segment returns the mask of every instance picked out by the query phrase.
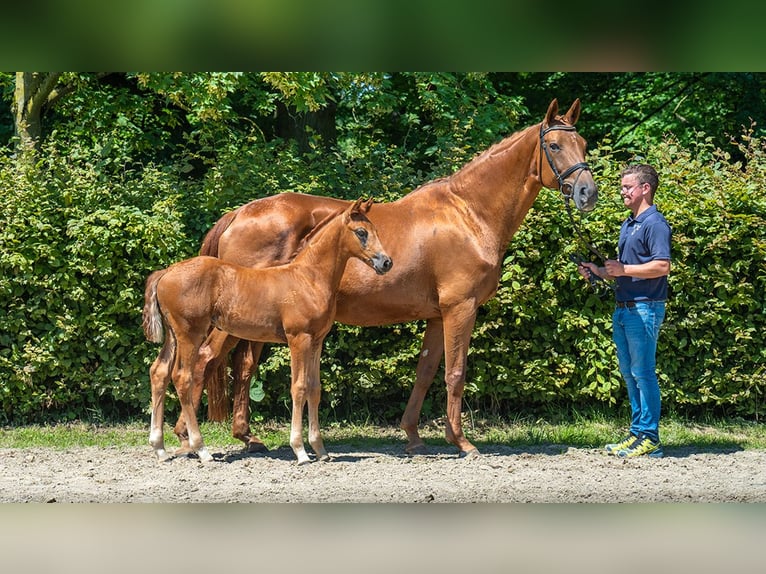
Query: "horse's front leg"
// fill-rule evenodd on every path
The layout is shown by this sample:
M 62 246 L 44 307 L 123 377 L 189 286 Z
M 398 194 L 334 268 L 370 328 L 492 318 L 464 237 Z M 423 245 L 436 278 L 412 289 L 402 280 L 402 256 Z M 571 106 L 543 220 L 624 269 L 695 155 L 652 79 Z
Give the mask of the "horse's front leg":
M 329 461 L 330 457 L 325 448 L 321 434 L 319 422 L 318 411 L 321 395 L 320 362 L 322 347 L 322 340 L 313 344 L 309 375 L 308 394 L 308 440 L 317 457 L 317 460 L 324 461 Z
M 232 358 L 233 392 L 232 427 L 232 435 L 245 443 L 247 452 L 253 453 L 269 451 L 267 447 L 257 436 L 253 436 L 249 425 L 250 383 L 252 375 L 256 371 L 258 363 L 264 344 L 260 342 L 253 342 L 242 340 L 235 348 Z
M 442 319 L 430 319 L 426 326 L 416 371 L 416 380 L 399 426 L 407 433 L 408 442 L 404 450 L 411 455 L 427 453 L 427 449 L 418 432 L 419 421 L 423 403 L 426 395 L 434 379 L 444 352 L 444 335 Z
M 304 447 L 302 435 L 303 431 L 302 424 L 304 406 L 308 398 L 308 372 L 311 362 L 311 337 L 304 334 L 288 338 L 291 358 L 291 384 L 292 412 L 290 438 L 290 445 L 297 459 L 299 465 L 307 464 L 311 461 Z
M 470 340 L 476 317 L 476 310 L 471 301 L 466 301 L 444 313 L 445 367 L 445 380 L 447 393 L 446 440 L 459 448 L 460 457 L 474 456 L 479 454 L 478 449 L 465 438 L 462 427 L 462 402 L 467 370 L 467 356 Z

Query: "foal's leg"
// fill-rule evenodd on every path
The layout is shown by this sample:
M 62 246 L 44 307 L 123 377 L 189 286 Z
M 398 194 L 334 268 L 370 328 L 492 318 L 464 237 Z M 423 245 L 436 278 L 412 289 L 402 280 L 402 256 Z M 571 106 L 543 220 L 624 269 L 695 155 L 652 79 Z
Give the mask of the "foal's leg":
M 467 301 L 450 309 L 444 316 L 445 360 L 445 381 L 447 389 L 447 404 L 446 441 L 458 447 L 460 457 L 479 455 L 478 449 L 467 440 L 463 434 L 461 413 L 467 366 L 467 354 L 471 336 L 476 317 L 476 311 L 472 301 Z
M 409 455 L 426 454 L 427 450 L 419 434 L 418 429 L 419 420 L 424 399 L 434 379 L 444 352 L 444 335 L 442 319 L 438 318 L 428 320 L 422 343 L 416 371 L 416 380 L 399 426 L 406 432 L 408 440 L 405 450 Z
M 162 349 L 150 369 L 150 378 L 152 402 L 152 407 L 149 442 L 157 457 L 160 461 L 168 460 L 169 456 L 165 451 L 164 438 L 164 404 L 167 388 L 171 378 L 171 370 L 174 358 L 175 343 L 172 333 L 166 328 L 166 334 Z
M 290 439 L 290 445 L 293 450 L 299 466 L 311 462 L 303 443 L 302 428 L 303 410 L 308 397 L 308 375 L 307 370 L 311 363 L 311 337 L 307 335 L 300 335 L 295 337 L 288 337 L 291 359 L 291 381 L 292 411 Z
M 308 438 L 309 442 L 317 456 L 317 460 L 324 461 L 329 461 L 330 457 L 325 449 L 321 435 L 319 423 L 318 411 L 321 395 L 320 362 L 322 346 L 322 341 L 313 345 L 310 367 L 308 374 Z
M 237 339 L 229 336 L 217 329 L 212 329 L 208 337 L 208 341 L 213 336 L 213 344 L 216 348 L 216 352 L 212 352 L 208 349 L 203 352 L 204 344 L 201 350 L 195 368 L 195 382 L 193 386 L 193 402 L 195 413 L 198 412 L 205 384 L 225 359 L 227 354 L 236 343 Z M 188 434 L 185 419 L 181 413 L 173 430 L 181 444 L 181 448 L 190 452 Z
M 196 410 L 193 403 L 194 367 L 200 345 L 184 337 L 178 337 L 178 345 L 173 377 L 181 406 L 181 416 L 185 419 L 189 437 L 188 446 L 182 446 L 176 454 L 182 454 L 195 451 L 203 462 L 211 461 L 212 457 L 204 445 L 196 416 Z
M 236 341 L 221 330 L 213 328 L 210 332 L 206 340 L 199 349 L 194 365 L 192 380 L 192 402 L 195 413 L 198 412 L 205 383 L 211 375 L 217 369 L 225 355 L 231 348 Z M 181 443 L 181 447 L 187 451 L 190 451 L 188 432 L 184 416 L 181 413 L 174 428 L 174 432 Z M 230 347 L 225 345 L 230 342 Z
M 232 357 L 233 391 L 232 426 L 232 435 L 245 443 L 247 452 L 253 453 L 268 451 L 268 447 L 256 436 L 252 436 L 249 424 L 250 380 L 257 367 L 260 355 L 264 345 L 260 342 L 252 342 L 241 340 L 237 346 Z

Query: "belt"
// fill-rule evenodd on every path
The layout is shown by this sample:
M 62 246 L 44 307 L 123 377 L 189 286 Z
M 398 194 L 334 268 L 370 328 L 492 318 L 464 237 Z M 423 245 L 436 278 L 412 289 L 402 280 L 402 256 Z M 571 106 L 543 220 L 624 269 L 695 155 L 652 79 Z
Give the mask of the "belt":
M 619 308 L 627 308 L 625 307 L 631 308 L 636 306 L 636 302 L 634 301 L 617 301 L 615 305 Z

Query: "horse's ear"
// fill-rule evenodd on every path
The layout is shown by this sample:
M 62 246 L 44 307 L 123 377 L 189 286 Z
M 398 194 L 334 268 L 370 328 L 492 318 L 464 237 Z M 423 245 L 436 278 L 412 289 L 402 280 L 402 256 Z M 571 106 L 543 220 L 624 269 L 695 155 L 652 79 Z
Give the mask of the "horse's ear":
M 547 111 L 544 122 L 544 125 L 548 126 L 552 124 L 555 119 L 558 112 L 558 101 L 554 98 L 551 102 Z
M 571 125 L 575 125 L 579 118 L 581 110 L 581 105 L 578 97 L 572 104 L 570 108 L 564 116 L 563 119 Z
M 365 213 L 369 211 L 372 205 L 373 205 L 374 199 L 373 197 L 370 197 L 368 201 L 364 203 L 364 207 L 363 210 Z

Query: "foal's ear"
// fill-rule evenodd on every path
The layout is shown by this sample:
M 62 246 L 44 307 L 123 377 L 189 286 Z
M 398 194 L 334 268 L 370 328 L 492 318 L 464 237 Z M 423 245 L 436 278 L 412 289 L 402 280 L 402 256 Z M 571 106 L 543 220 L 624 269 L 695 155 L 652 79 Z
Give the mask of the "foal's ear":
M 360 208 L 361 204 L 362 206 L 363 198 L 361 197 L 355 201 L 347 210 L 345 215 L 348 220 L 352 220 L 357 219 L 359 215 L 362 211 Z
M 373 204 L 374 200 L 374 197 L 370 197 L 367 202 L 366 201 L 363 205 L 363 210 L 366 214 L 370 209 Z

